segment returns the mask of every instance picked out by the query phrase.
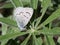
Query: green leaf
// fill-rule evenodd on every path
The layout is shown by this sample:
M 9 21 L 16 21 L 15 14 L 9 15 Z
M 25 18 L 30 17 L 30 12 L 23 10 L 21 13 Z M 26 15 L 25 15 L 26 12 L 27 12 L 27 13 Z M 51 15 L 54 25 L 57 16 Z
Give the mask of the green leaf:
M 35 28 L 35 21 L 36 23 L 35 19 L 31 24 L 32 28 Z
M 9 27 L 7 31 L 7 34 L 13 33 L 20 32 L 20 29 L 16 27 L 10 26 Z
M 0 37 L 0 41 L 4 41 L 7 40 L 18 37 L 19 36 L 21 36 L 27 34 L 29 32 L 17 32 L 19 33 L 15 32 L 17 33 L 12 33 L 4 35 L 1 35 Z
M 0 9 L 3 8 L 14 8 L 14 7 L 11 2 L 12 1 L 8 0 L 5 4 L 0 7 Z M 17 7 L 23 5 L 21 6 L 30 5 L 31 1 L 30 3 L 30 0 L 26 1 L 28 0 L 21 0 L 21 3 L 24 3 L 20 5 L 20 1 L 18 5 L 17 2 L 19 1 L 15 2 L 15 0 L 13 1 L 16 3 Z
M 31 4 L 30 0 L 21 0 L 24 6 L 27 5 L 31 6 L 30 5 L 30 2 Z
M 2 35 L 5 35 L 6 34 L 8 29 L 7 30 L 8 26 L 9 25 L 3 24 L 2 25 Z
M 14 4 L 17 8 L 18 7 L 22 6 L 23 7 L 22 1 L 20 0 L 10 0 L 14 7 Z
M 53 22 L 49 23 L 49 31 L 52 27 L 52 23 Z
M 13 8 L 14 6 L 9 2 L 5 4 L 0 8 L 0 9 L 3 8 Z
M 57 41 L 60 45 L 60 36 Z
M 40 36 L 38 39 L 37 37 L 38 44 L 41 45 L 42 45 L 42 40 Z
M 23 45 L 27 45 L 27 43 L 31 35 L 30 33 L 29 36 L 20 44 Z
M 43 0 L 41 4 L 43 15 L 45 13 L 47 9 L 51 4 L 51 0 Z
M 41 28 L 41 26 L 46 25 L 54 20 L 59 17 L 60 17 L 60 8 L 58 9 L 49 16 L 41 25 L 39 25 L 37 29 Z
M 44 43 L 45 45 L 49 45 L 49 44 L 47 40 L 46 36 L 44 36 Z
M 43 0 L 41 6 L 42 4 L 42 15 L 41 16 L 37 18 L 37 21 L 35 27 L 36 29 L 39 24 L 45 13 L 47 9 L 50 5 L 51 4 L 51 0 Z
M 51 36 L 47 35 L 46 38 L 48 42 L 49 45 L 55 45 L 55 43 L 53 39 L 53 36 Z
M 38 40 L 35 35 L 34 33 L 33 35 L 33 45 L 41 45 L 41 41 L 40 43 L 41 39 L 41 38 Z
M 5 45 L 8 41 L 9 40 L 5 40 L 1 42 L 1 45 Z
M 0 22 L 6 23 L 6 24 L 17 27 L 17 23 L 14 21 L 10 19 L 6 18 L 0 18 Z
M 38 35 L 42 34 L 47 35 L 60 35 L 60 27 L 56 27 L 52 29 L 51 30 L 47 28 L 37 31 L 36 32 L 35 34 Z
M 38 0 L 31 0 L 31 5 L 33 9 L 37 9 L 38 4 Z

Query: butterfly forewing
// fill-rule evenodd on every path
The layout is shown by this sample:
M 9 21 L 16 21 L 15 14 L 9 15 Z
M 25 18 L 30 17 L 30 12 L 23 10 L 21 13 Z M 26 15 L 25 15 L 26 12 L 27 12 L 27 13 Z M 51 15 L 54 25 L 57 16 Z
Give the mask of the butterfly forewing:
M 18 26 L 20 29 L 23 28 L 27 25 L 31 18 L 33 14 L 33 9 L 32 8 L 24 7 L 26 8 L 21 7 L 17 7 L 19 8 L 14 9 L 14 14 L 13 12 L 14 16 L 14 17 L 18 25 Z

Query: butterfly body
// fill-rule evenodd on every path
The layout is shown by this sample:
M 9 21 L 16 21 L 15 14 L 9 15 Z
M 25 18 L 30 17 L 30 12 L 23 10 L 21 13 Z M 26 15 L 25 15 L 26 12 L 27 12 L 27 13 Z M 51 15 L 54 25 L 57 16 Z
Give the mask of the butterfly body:
M 14 17 L 17 23 L 18 27 L 22 30 L 26 29 L 24 27 L 27 25 L 31 18 L 33 14 L 33 9 L 32 8 L 24 7 L 26 8 L 21 7 L 17 7 L 19 8 L 14 9 Z

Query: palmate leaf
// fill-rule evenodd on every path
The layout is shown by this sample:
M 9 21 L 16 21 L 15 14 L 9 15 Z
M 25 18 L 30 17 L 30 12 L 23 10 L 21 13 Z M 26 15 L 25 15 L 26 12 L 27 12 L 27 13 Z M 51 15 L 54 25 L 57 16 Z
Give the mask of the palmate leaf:
M 6 24 L 17 27 L 17 23 L 14 21 L 8 18 L 0 18 L 0 22 L 6 23 Z
M 37 18 L 37 21 L 35 27 L 37 27 L 45 13 L 47 9 L 51 4 L 51 0 L 43 0 L 41 4 L 42 7 L 41 11 L 42 9 L 42 15 L 41 16 Z
M 49 16 L 42 24 L 37 27 L 37 29 L 41 28 L 41 26 L 46 25 L 54 20 L 59 17 L 60 17 L 60 8 L 58 9 Z

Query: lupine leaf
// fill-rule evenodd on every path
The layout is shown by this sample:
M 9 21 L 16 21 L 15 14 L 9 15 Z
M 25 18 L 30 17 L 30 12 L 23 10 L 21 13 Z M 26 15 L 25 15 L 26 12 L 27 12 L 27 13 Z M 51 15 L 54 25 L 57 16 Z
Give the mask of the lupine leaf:
M 40 26 L 46 25 L 54 20 L 59 17 L 60 17 L 60 8 L 58 9 L 49 16 L 39 27 L 38 25 L 38 29 L 42 27 Z
M 21 0 L 17 0 L 16 2 L 16 0 L 12 0 L 12 2 L 17 6 L 15 7 L 23 6 L 23 4 Z
M 42 40 L 38 40 L 35 35 L 34 33 L 33 36 L 33 45 L 41 45 L 40 41 Z
M 48 36 L 48 34 L 46 38 L 47 40 L 49 45 L 55 45 L 55 43 L 53 39 L 53 36 Z
M 0 22 L 2 22 L 12 26 L 16 26 L 17 28 L 17 23 L 14 21 L 10 19 L 6 18 L 0 18 Z
M 29 32 L 19 32 L 17 33 L 12 33 L 4 35 L 1 35 L 0 37 L 0 41 L 8 40 L 14 38 L 18 37 L 16 36 L 21 36 L 27 34 Z
M 42 7 L 42 15 L 41 16 L 36 19 L 38 19 L 35 26 L 36 28 L 38 26 L 45 13 L 47 9 L 50 5 L 51 4 L 51 0 L 43 0 L 41 5 Z
M 7 32 L 8 25 L 4 24 L 2 24 L 2 35 L 5 35 Z
M 35 34 L 38 35 L 42 34 L 47 35 L 60 35 L 60 27 L 56 27 L 50 30 L 47 28 L 37 31 Z
M 21 45 L 26 45 L 31 35 L 30 33 L 29 36 L 23 41 Z
M 38 0 L 31 0 L 31 5 L 33 9 L 37 9 L 38 4 Z

